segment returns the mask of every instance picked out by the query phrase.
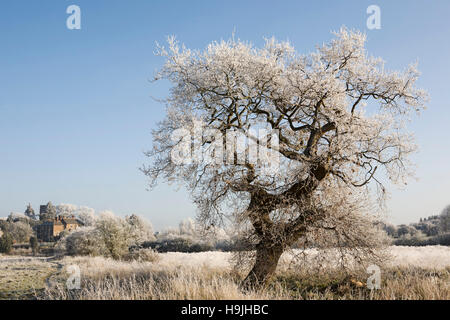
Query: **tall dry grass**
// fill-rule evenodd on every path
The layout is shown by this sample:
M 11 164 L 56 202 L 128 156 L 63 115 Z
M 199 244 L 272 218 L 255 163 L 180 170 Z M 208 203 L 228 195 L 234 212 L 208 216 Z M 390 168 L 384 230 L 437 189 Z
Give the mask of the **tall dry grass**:
M 52 288 L 48 288 L 40 298 L 47 299 L 93 299 L 97 300 L 136 299 L 140 300 L 165 299 L 319 299 L 450 299 L 450 248 L 436 246 L 419 248 L 399 247 L 390 248 L 391 258 L 390 262 L 381 268 L 381 290 L 370 290 L 366 288 L 367 274 L 364 268 L 353 266 L 345 272 L 331 263 L 318 265 L 313 252 L 309 252 L 308 260 L 300 265 L 291 263 L 289 254 L 284 255 L 275 280 L 270 286 L 258 291 L 242 291 L 238 285 L 244 274 L 233 269 L 229 253 L 214 252 L 186 254 L 182 253 L 173 253 L 161 254 L 158 262 L 131 262 L 117 261 L 100 257 L 66 257 L 60 262 L 65 267 L 75 264 L 80 267 L 82 278 L 80 290 L 67 290 L 64 280 L 68 277 L 62 272 L 60 278 Z M 333 261 L 333 256 L 330 252 L 328 261 Z

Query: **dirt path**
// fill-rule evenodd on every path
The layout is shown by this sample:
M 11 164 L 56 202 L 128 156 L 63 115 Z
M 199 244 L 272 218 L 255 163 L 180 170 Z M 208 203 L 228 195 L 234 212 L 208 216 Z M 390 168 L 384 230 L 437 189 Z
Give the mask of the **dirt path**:
M 55 259 L 55 256 L 49 257 L 27 257 L 22 256 L 18 257 L 6 257 L 0 258 L 0 264 L 9 263 L 17 263 L 36 262 L 34 261 L 43 262 L 47 262 L 53 260 L 51 259 Z

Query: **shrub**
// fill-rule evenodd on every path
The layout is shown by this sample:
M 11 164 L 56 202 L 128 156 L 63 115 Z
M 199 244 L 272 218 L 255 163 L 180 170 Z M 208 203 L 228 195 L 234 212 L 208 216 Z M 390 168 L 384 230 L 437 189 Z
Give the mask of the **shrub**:
M 65 250 L 68 255 L 85 255 L 92 256 L 105 255 L 106 249 L 98 232 L 92 227 L 82 227 L 73 231 L 59 241 L 57 247 L 61 249 Z
M 165 252 L 189 252 L 189 248 L 191 247 L 192 243 L 190 240 L 181 238 L 177 238 L 175 239 L 171 239 L 149 242 L 144 242 L 143 245 L 144 248 L 151 248 L 157 251 L 162 253 Z
M 237 251 L 241 250 L 241 247 L 237 241 L 228 240 L 224 240 L 222 241 L 218 241 L 215 245 L 215 249 L 220 251 L 227 252 Z
M 447 234 L 442 234 L 432 237 L 429 240 L 429 244 L 427 245 L 439 245 L 450 246 L 450 233 L 445 233 Z
M 440 230 L 444 233 L 450 232 L 450 205 L 443 210 L 439 218 Z
M 414 236 L 418 231 L 417 229 L 411 226 L 406 225 L 402 224 L 404 225 L 400 225 L 397 230 L 397 235 L 400 237 L 409 235 L 410 236 Z
M 4 232 L 2 236 L 0 238 L 0 253 L 3 253 L 8 254 L 11 252 L 13 244 L 13 239 L 11 235 L 7 232 Z
M 151 248 L 161 253 L 168 252 L 180 252 L 189 253 L 211 251 L 215 249 L 211 244 L 204 242 L 200 242 L 194 243 L 192 240 L 183 238 L 176 238 L 174 239 L 168 239 L 149 242 L 145 242 L 141 245 L 145 248 Z
M 394 245 L 401 246 L 426 246 L 437 245 L 450 246 L 450 233 L 445 233 L 447 234 L 442 234 L 430 237 L 425 238 L 409 237 L 405 237 L 398 239 L 396 239 L 393 243 Z
M 195 243 L 193 244 L 192 244 L 188 250 L 190 251 L 188 252 L 200 252 L 213 251 L 214 249 L 214 248 L 211 244 L 207 243 Z
M 10 234 L 14 241 L 21 243 L 29 242 L 29 240 L 33 233 L 31 226 L 27 223 L 20 221 L 16 221 L 18 222 L 7 222 L 4 228 L 4 231 Z
M 32 250 L 34 256 L 35 255 L 38 253 L 39 246 L 38 241 L 36 237 L 32 236 L 31 238 L 30 236 L 30 246 Z
M 154 250 L 149 248 L 145 249 L 146 248 L 141 248 L 139 249 L 130 251 L 125 257 L 125 260 L 131 261 L 133 260 L 141 262 L 158 262 L 160 259 L 159 253 Z
M 135 215 L 124 218 L 116 216 L 111 212 L 102 212 L 100 216 L 93 219 L 93 226 L 80 228 L 67 234 L 63 234 L 59 242 L 58 247 L 66 250 L 67 254 L 72 255 L 101 255 L 118 260 L 126 258 L 129 253 L 129 248 L 138 245 L 144 241 L 150 241 L 155 239 L 150 223 Z

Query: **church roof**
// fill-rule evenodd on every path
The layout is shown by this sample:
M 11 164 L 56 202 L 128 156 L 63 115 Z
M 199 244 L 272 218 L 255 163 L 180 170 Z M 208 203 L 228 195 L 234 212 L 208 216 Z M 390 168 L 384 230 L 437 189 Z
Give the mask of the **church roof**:
M 74 216 L 68 217 L 67 217 L 60 216 L 56 217 L 52 220 L 47 220 L 43 223 L 48 224 L 58 225 L 67 224 L 77 224 L 81 226 L 85 224 L 84 223 L 78 219 L 77 220 Z

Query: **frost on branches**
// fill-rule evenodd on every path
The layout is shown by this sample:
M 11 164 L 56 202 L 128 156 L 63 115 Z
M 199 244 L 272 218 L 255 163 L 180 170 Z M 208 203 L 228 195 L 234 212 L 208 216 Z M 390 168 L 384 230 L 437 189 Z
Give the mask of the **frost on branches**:
M 335 34 L 335 39 L 307 55 L 299 55 L 289 43 L 268 39 L 263 48 L 255 48 L 251 44 L 234 39 L 212 43 L 203 51 L 194 51 L 178 45 L 174 38 L 169 38 L 169 48 L 159 47 L 158 53 L 167 60 L 155 79 L 167 79 L 173 84 L 167 101 L 167 116 L 154 133 L 154 148 L 146 154 L 152 158 L 152 164 L 141 169 L 155 182 L 157 178 L 186 183 L 199 210 L 199 219 L 206 226 L 219 224 L 230 217 L 245 231 L 256 252 L 246 283 L 256 285 L 264 283 L 273 275 L 282 252 L 296 244 L 314 240 L 316 245 L 333 246 L 346 250 L 353 250 L 358 257 L 373 254 L 378 242 L 371 218 L 375 206 L 369 197 L 370 190 L 378 189 L 382 195 L 385 191 L 381 177 L 402 185 L 411 173 L 408 157 L 415 150 L 412 135 L 405 130 L 404 124 L 412 112 L 423 110 L 426 93 L 415 86 L 419 74 L 414 64 L 401 73 L 386 70 L 381 59 L 369 56 L 364 47 L 366 38 L 364 34 L 343 28 Z M 224 138 L 229 130 L 247 133 L 253 128 L 267 128 L 278 131 L 279 144 L 270 149 L 280 156 L 278 171 L 267 173 L 259 162 L 226 163 L 196 162 L 182 164 L 171 162 L 171 152 L 181 140 L 172 138 L 174 131 L 180 128 L 193 130 L 196 121 L 202 121 L 210 129 L 218 130 Z M 203 152 L 213 152 L 217 136 L 204 136 L 198 147 Z

